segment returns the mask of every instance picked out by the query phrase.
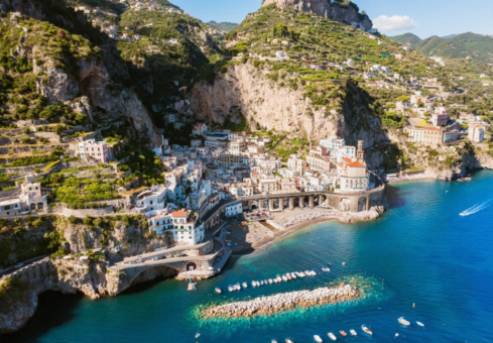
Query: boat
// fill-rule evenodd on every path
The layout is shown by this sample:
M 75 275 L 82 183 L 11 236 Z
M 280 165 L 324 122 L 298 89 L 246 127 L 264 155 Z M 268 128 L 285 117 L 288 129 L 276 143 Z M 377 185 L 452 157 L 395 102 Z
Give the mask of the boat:
M 194 291 L 198 288 L 196 288 L 196 283 L 195 283 L 191 281 L 190 281 L 187 286 L 187 291 Z
M 344 330 L 340 330 L 339 333 L 342 337 L 347 337 L 348 335 L 346 331 Z
M 285 341 L 285 343 L 293 343 L 295 342 L 290 339 L 288 337 Z
M 318 335 L 314 335 L 313 337 L 315 342 L 319 343 L 323 343 L 323 339 L 319 336 Z
M 398 338 L 400 335 L 397 331 L 394 335 L 394 338 Z
M 273 340 L 272 338 L 271 343 L 278 343 L 278 341 L 274 339 Z
M 215 289 L 215 293 L 218 294 L 222 294 L 222 290 L 220 288 L 216 287 Z
M 328 336 L 330 340 L 335 341 L 337 340 L 337 337 L 331 332 L 330 332 L 326 335 Z
M 242 286 L 244 289 L 248 288 L 248 285 L 245 281 L 244 283 L 243 281 Z
M 352 337 L 353 336 L 357 336 L 357 334 L 356 330 L 352 329 L 349 330 L 349 331 Z
M 405 327 L 407 327 L 411 325 L 411 322 L 406 319 L 403 317 L 399 317 L 398 320 L 399 324 L 400 324 Z
M 364 333 L 370 336 L 374 335 L 373 334 L 372 330 L 369 329 L 366 325 L 362 325 L 361 328 Z
M 416 324 L 420 327 L 425 327 L 425 324 L 424 323 L 420 321 L 416 321 Z
M 194 337 L 195 337 L 196 340 L 200 338 L 201 336 L 201 334 L 197 332 Z
M 322 272 L 328 273 L 332 271 L 331 270 L 329 267 L 323 267 L 321 268 Z

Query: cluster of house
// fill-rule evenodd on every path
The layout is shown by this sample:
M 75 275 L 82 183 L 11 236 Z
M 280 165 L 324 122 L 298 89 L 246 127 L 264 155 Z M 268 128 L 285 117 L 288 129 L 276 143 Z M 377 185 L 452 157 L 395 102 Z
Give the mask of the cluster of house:
M 485 139 L 485 133 L 488 125 L 478 118 L 473 117 L 465 122 L 457 120 L 452 120 L 447 113 L 445 107 L 439 107 L 434 110 L 430 120 L 418 117 L 410 118 L 410 125 L 404 129 L 412 142 L 419 144 L 431 146 L 439 146 L 445 144 L 451 144 L 460 140 L 466 136 L 473 143 L 477 144 L 482 143 Z M 462 128 L 464 123 L 467 129 Z
M 226 217 L 235 217 L 243 212 L 241 201 L 231 202 L 245 197 L 262 194 L 308 192 L 312 191 L 357 192 L 364 191 L 371 187 L 369 173 L 365 164 L 363 142 L 359 141 L 357 146 L 347 146 L 343 139 L 333 138 L 322 140 L 319 145 L 311 149 L 307 157 L 303 158 L 293 154 L 286 163 L 269 153 L 269 138 L 223 131 L 212 131 L 204 124 L 197 124 L 194 128 L 190 146 L 169 145 L 168 141 L 163 137 L 162 144 L 154 149 L 154 153 L 159 157 L 165 170 L 163 183 L 129 197 L 127 209 L 145 216 L 151 229 L 156 233 L 164 236 L 170 243 L 181 244 L 197 244 L 205 239 L 204 218 L 221 206 Z M 20 188 L 20 196 L 0 201 L 0 214 L 9 216 L 21 214 L 28 210 L 46 210 L 47 204 L 46 196 L 42 194 L 41 185 L 29 179 Z M 108 163 L 114 159 L 116 145 L 99 138 L 94 134 L 80 139 L 70 145 L 72 150 L 82 161 L 90 163 Z
M 306 160 L 296 155 L 292 155 L 284 166 L 281 160 L 268 153 L 269 138 L 234 133 L 227 131 L 209 131 L 206 124 L 197 124 L 193 130 L 193 136 L 190 146 L 170 146 L 166 140 L 154 150 L 167 170 L 164 183 L 143 192 L 137 196 L 134 210 L 146 216 L 151 229 L 159 235 L 164 235 L 175 244 L 197 244 L 205 238 L 205 230 L 202 219 L 213 210 L 228 200 L 237 199 L 259 194 L 291 193 L 307 191 L 361 192 L 371 187 L 369 174 L 364 158 L 364 147 L 362 141 L 358 142 L 358 147 L 346 145 L 343 139 L 333 138 L 322 140 L 318 146 L 310 151 Z M 224 216 L 233 217 L 243 213 L 241 201 L 229 203 L 224 209 Z

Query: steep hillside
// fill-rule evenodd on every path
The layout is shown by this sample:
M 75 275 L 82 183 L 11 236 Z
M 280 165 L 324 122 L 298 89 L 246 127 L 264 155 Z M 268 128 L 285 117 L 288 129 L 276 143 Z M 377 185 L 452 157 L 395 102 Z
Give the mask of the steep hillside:
M 221 22 L 211 21 L 207 23 L 210 26 L 220 31 L 221 32 L 226 33 L 231 31 L 237 27 L 238 25 L 237 23 L 227 22 Z
M 265 130 L 285 132 L 292 137 L 303 136 L 313 143 L 324 137 L 337 134 L 352 144 L 359 139 L 365 140 L 369 166 L 378 170 L 394 170 L 398 168 L 409 168 L 420 163 L 422 153 L 415 150 L 407 152 L 403 129 L 409 124 L 407 115 L 395 111 L 395 102 L 409 97 L 415 91 L 421 89 L 424 94 L 431 94 L 424 85 L 429 80 L 435 80 L 445 90 L 450 90 L 450 104 L 456 100 L 467 106 L 484 108 L 477 113 L 489 114 L 490 106 L 475 72 L 460 68 L 443 67 L 415 51 L 408 51 L 388 38 L 370 34 L 350 26 L 288 6 L 280 8 L 276 5 L 264 6 L 259 11 L 251 15 L 236 29 L 227 36 L 227 45 L 233 57 L 212 86 L 204 83 L 195 87 L 191 99 L 194 112 L 211 121 L 224 124 L 232 121 L 240 125 L 245 118 L 252 130 Z M 466 94 L 454 91 L 458 86 L 468 89 Z M 455 155 L 460 161 L 460 153 L 452 149 L 446 154 Z

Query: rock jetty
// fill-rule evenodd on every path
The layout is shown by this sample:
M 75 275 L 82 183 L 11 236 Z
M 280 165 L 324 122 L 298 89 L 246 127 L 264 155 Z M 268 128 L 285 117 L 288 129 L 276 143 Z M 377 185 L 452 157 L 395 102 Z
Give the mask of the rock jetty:
M 201 311 L 201 316 L 206 319 L 211 318 L 246 318 L 258 316 L 267 316 L 300 308 L 306 308 L 323 305 L 339 303 L 359 299 L 363 294 L 357 287 L 347 283 L 341 283 L 334 286 L 318 288 L 313 290 L 305 290 L 282 293 L 269 296 L 264 296 L 245 301 L 241 301 L 207 307 Z

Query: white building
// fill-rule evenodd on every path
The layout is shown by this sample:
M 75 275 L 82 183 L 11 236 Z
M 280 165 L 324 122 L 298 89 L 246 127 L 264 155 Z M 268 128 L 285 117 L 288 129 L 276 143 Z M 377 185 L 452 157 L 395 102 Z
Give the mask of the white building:
M 136 211 L 142 213 L 146 213 L 165 209 L 166 204 L 167 188 L 163 185 L 158 185 L 160 186 L 155 186 L 150 189 L 143 192 L 137 195 L 136 202 Z
M 242 214 L 243 212 L 243 207 L 241 202 L 234 202 L 234 203 L 227 205 L 224 209 L 224 214 L 226 218 L 230 218 L 235 217 Z
M 33 178 L 28 176 L 20 188 L 20 193 L 13 195 L 3 197 L 3 199 L 0 198 L 0 217 L 8 217 L 38 211 L 46 211 L 48 207 L 47 195 L 43 195 L 42 191 L 41 184 L 37 182 L 33 182 Z
M 196 218 L 191 211 L 185 210 L 183 209 L 171 212 L 165 209 L 155 213 L 155 214 L 148 218 L 148 222 L 150 229 L 159 235 L 167 236 L 171 243 L 179 245 L 194 245 L 202 242 L 205 238 L 205 231 L 203 225 L 197 225 Z
M 369 186 L 369 176 L 365 162 L 359 161 L 355 161 L 345 157 L 342 164 L 338 170 L 339 172 L 339 186 L 338 191 L 344 193 L 359 192 L 368 190 Z
M 485 139 L 485 127 L 484 123 L 480 122 L 473 122 L 469 124 L 468 133 L 468 137 L 471 142 L 476 143 L 482 143 Z
M 91 161 L 95 161 L 99 163 L 107 163 L 114 159 L 113 152 L 113 146 L 104 141 L 97 141 L 94 139 L 88 139 L 78 143 L 78 155 L 82 160 L 87 162 Z

